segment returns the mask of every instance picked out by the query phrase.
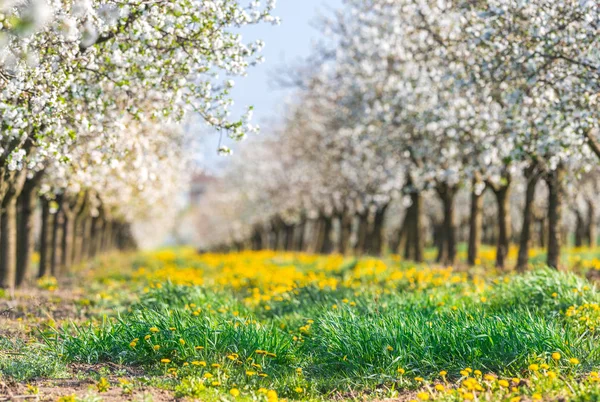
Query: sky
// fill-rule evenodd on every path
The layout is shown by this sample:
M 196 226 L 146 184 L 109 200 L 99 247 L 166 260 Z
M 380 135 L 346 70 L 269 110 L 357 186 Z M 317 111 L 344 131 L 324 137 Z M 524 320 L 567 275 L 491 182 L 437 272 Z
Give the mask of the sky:
M 282 22 L 279 26 L 264 24 L 243 28 L 242 33 L 245 42 L 261 39 L 266 45 L 262 53 L 265 59 L 264 63 L 250 69 L 247 77 L 235 77 L 236 85 L 232 92 L 232 97 L 235 103 L 231 113 L 236 116 L 245 113 L 248 106 L 254 106 L 254 115 L 253 122 L 260 125 L 262 131 L 268 131 L 271 124 L 279 119 L 286 103 L 293 94 L 293 90 L 282 88 L 272 78 L 277 75 L 284 66 L 296 65 L 310 55 L 314 44 L 320 37 L 320 33 L 314 23 L 320 15 L 328 15 L 334 10 L 341 6 L 342 0 L 278 0 L 276 9 L 273 14 L 281 18 Z M 228 163 L 222 159 L 231 158 L 216 156 L 218 144 L 218 134 L 207 132 L 208 137 L 203 143 L 203 163 L 208 168 L 222 165 Z M 243 144 L 233 144 L 231 139 L 224 143 L 233 149 L 240 148 Z

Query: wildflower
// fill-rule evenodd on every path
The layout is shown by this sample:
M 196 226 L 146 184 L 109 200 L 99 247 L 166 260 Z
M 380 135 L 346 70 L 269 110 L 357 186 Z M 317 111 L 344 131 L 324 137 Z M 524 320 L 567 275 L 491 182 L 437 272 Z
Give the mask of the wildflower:
M 268 377 L 268 374 L 264 373 L 260 373 L 257 375 L 261 377 L 265 378 L 263 377 Z
M 473 400 L 474 398 L 474 394 L 470 392 L 466 392 L 468 393 L 463 394 L 463 399 L 466 400 Z
M 267 396 L 268 402 L 276 402 L 278 401 L 278 397 L 276 391 L 274 390 L 270 390 L 267 392 Z
M 494 375 L 490 374 L 486 374 L 484 377 L 485 380 L 488 381 L 493 381 L 497 378 Z
M 182 345 L 186 345 L 184 344 L 186 343 L 184 339 L 179 339 L 179 343 Z
M 240 395 L 240 391 L 238 389 L 234 388 L 233 388 L 228 392 L 234 397 L 236 397 Z
M 130 342 L 129 346 L 132 348 L 135 348 L 137 344 L 135 341 L 131 341 L 133 342 Z
M 160 349 L 160 345 L 154 345 L 153 348 L 156 352 L 157 351 Z
M 439 384 L 438 384 L 434 387 L 437 391 L 441 391 L 440 392 L 445 390 L 445 387 L 443 385 Z
M 156 327 L 151 327 L 149 330 L 150 332 L 155 333 L 159 332 L 159 329 Z
M 266 388 L 262 388 L 262 387 L 260 388 L 256 391 L 260 394 L 267 394 L 267 392 L 268 392 Z
M 96 388 L 99 393 L 107 392 L 110 388 L 110 384 L 106 378 L 102 377 L 96 384 Z
M 211 366 L 211 367 L 216 368 L 220 368 L 221 366 L 221 365 L 217 363 L 213 363 Z
M 532 395 L 532 399 L 535 400 L 542 400 L 542 395 L 540 393 L 536 393 Z
M 552 353 L 552 359 L 555 359 L 553 360 L 557 361 L 561 359 L 561 354 L 557 352 L 553 352 L 555 353 Z
M 429 400 L 429 394 L 426 392 L 421 392 L 417 394 L 417 398 L 420 400 L 425 401 Z
M 570 358 L 569 361 L 571 364 L 576 365 L 580 364 L 580 363 L 579 359 L 575 358 Z
M 447 371 L 443 370 L 444 371 L 440 371 L 439 374 L 441 377 L 445 377 L 447 375 Z
M 528 370 L 535 372 L 539 370 L 539 365 L 537 364 L 530 364 L 528 368 L 530 369 Z
M 550 366 L 548 364 L 544 363 L 540 365 L 540 368 L 544 370 L 547 370 Z
M 501 387 L 508 388 L 509 386 L 509 382 L 506 380 L 499 380 L 498 383 Z
M 425 380 L 421 377 L 415 377 L 414 380 L 418 382 L 422 382 Z
M 246 370 L 246 375 L 250 377 L 256 375 L 256 373 L 257 372 L 253 371 L 248 370 L 247 372 Z
M 208 373 L 204 373 L 203 377 L 207 379 L 209 379 L 213 377 L 213 375 L 212 374 L 207 372 Z
M 401 368 L 398 368 L 397 371 L 400 375 L 403 375 L 405 373 L 405 369 Z
M 149 334 L 145 336 L 144 339 L 145 340 L 149 340 L 151 337 L 151 335 Z
M 301 376 L 303 373 L 303 372 L 302 368 L 298 367 L 297 369 L 296 367 L 296 371 L 295 369 L 297 375 Z
M 161 359 L 161 363 L 163 363 L 167 364 L 171 362 L 171 360 L 166 358 L 162 358 L 164 359 Z
M 195 346 L 195 350 L 200 351 L 198 350 L 202 350 L 205 348 L 202 346 Z
M 206 362 L 204 361 L 192 361 L 192 365 L 200 366 L 205 367 L 206 367 Z
M 27 384 L 27 393 L 31 395 L 35 395 L 39 394 L 39 387 L 29 384 Z
M 211 385 L 216 387 L 221 385 L 221 382 L 217 381 L 213 381 L 211 384 Z
M 479 370 L 475 370 L 474 373 L 475 376 L 481 376 L 482 374 L 483 373 Z
M 169 330 L 172 331 L 176 331 L 176 328 L 174 327 L 170 327 Z
M 387 350 L 391 352 L 392 351 L 394 350 L 392 346 L 388 345 L 387 348 Z

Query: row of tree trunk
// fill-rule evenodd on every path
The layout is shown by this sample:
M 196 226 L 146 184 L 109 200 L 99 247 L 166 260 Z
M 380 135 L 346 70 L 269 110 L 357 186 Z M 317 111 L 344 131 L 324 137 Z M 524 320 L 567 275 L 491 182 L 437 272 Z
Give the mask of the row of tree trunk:
M 91 216 L 88 194 L 83 193 L 76 197 L 59 197 L 52 201 L 38 197 L 39 176 L 25 181 L 18 196 L 9 193 L 5 196 L 1 205 L 0 222 L 0 288 L 13 289 L 24 284 L 27 278 L 35 276 L 40 277 L 49 275 L 59 277 L 70 271 L 72 266 L 102 253 L 117 249 L 130 249 L 136 246 L 129 225 L 121 221 L 111 219 L 109 215 L 102 212 L 96 217 Z M 33 267 L 32 256 L 37 249 L 40 257 L 36 273 L 32 272 Z M 36 240 L 34 227 L 36 220 L 41 221 L 41 229 Z
M 560 262 L 560 251 L 565 237 L 562 231 L 565 171 L 564 166 L 558 166 L 555 170 L 547 171 L 533 161 L 524 173 L 526 180 L 526 193 L 521 232 L 517 234 L 511 233 L 510 202 L 512 179 L 507 168 L 499 183 L 482 180 L 478 174 L 473 178 L 468 225 L 468 264 L 476 265 L 482 241 L 494 239 L 496 247 L 496 267 L 506 269 L 509 246 L 513 240 L 518 239 L 519 250 L 517 260 L 517 270 L 527 269 L 530 248 L 535 237 L 547 250 L 547 265 L 558 269 Z M 249 242 L 235 244 L 236 249 L 250 248 L 256 250 L 263 249 L 301 251 L 326 254 L 331 252 L 378 255 L 384 251 L 384 232 L 385 214 L 389 205 L 382 205 L 352 215 L 346 210 L 327 215 L 322 213 L 315 219 L 302 219 L 296 224 L 287 224 L 281 217 L 276 217 L 266 225 L 256 225 Z M 406 189 L 411 199 L 411 204 L 398 231 L 389 240 L 389 250 L 402 254 L 405 258 L 419 262 L 424 258 L 425 231 L 423 221 L 423 196 L 409 184 Z M 437 263 L 451 265 L 456 262 L 457 246 L 457 224 L 455 216 L 455 198 L 460 186 L 441 182 L 434 188 L 442 204 L 443 220 L 433 226 L 433 241 L 438 250 Z M 590 201 L 587 218 L 578 213 L 579 224 L 575 239 L 576 246 L 586 244 L 595 245 L 597 234 L 593 205 Z M 494 227 L 483 227 L 483 191 L 491 191 L 496 201 L 497 211 Z M 536 188 L 541 179 L 546 182 L 549 190 L 547 214 L 543 217 L 536 213 L 534 206 Z M 219 249 L 226 250 L 230 248 L 226 245 Z

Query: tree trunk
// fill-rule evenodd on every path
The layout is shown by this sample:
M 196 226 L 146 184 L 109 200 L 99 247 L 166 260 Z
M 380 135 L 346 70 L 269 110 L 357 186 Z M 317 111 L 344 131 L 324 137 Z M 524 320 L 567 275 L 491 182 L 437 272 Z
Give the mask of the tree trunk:
M 50 201 L 44 198 L 41 199 L 42 208 L 42 222 L 40 241 L 40 257 L 38 277 L 46 276 L 50 274 L 51 266 L 52 265 L 51 261 L 52 251 L 51 253 L 52 241 L 53 215 L 50 212 Z
M 496 195 L 498 206 L 498 222 L 499 226 L 496 259 L 496 267 L 503 269 L 505 268 L 506 260 L 509 251 L 511 234 L 510 209 L 510 184 L 496 193 Z
M 294 250 L 300 252 L 304 250 L 304 241 L 306 226 L 306 219 L 303 217 L 298 223 L 295 227 L 294 232 Z
M 0 226 L 0 288 L 14 289 L 17 277 L 17 200 L 21 193 L 25 183 L 27 173 L 26 169 L 15 172 L 5 172 L 4 169 L 0 169 L 0 175 L 3 175 L 2 181 L 3 183 L 2 196 L 2 216 Z M 10 177 L 4 177 L 6 173 Z
M 386 205 L 376 209 L 374 216 L 373 223 L 369 232 L 370 241 L 368 242 L 368 246 L 367 253 L 371 255 L 380 255 L 383 251 L 384 239 L 384 233 L 385 215 L 388 205 Z
M 523 216 L 523 220 L 519 243 L 519 249 L 517 263 L 517 270 L 522 273 L 527 267 L 529 259 L 529 250 L 531 242 L 531 228 L 534 217 L 533 212 L 536 186 L 540 178 L 540 174 L 537 170 L 536 166 L 533 165 L 525 171 L 525 177 L 527 182 L 526 189 L 526 195 Z
M 454 202 L 457 189 L 457 186 L 450 186 L 446 183 L 439 183 L 436 189 L 441 199 L 443 204 L 444 219 L 441 234 L 441 246 L 438 252 L 438 261 L 443 264 L 451 266 L 455 263 L 456 257 L 456 227 L 454 207 Z
M 1 221 L 0 248 L 0 288 L 9 289 L 14 289 L 16 282 L 17 246 L 17 197 L 9 194 L 4 198 L 2 208 L 3 209 Z
M 52 254 L 51 259 L 51 275 L 58 278 L 61 274 L 60 268 L 61 262 L 61 253 L 62 249 L 61 245 L 62 233 L 62 229 L 64 225 L 64 219 L 62 211 L 58 210 L 54 215 L 52 233 L 52 237 L 51 250 Z
M 404 259 L 408 260 L 413 259 L 410 252 L 409 233 L 411 225 L 411 219 L 415 216 L 412 212 L 413 208 L 413 204 L 406 209 L 406 210 L 400 227 L 395 235 L 393 240 L 390 244 L 390 248 L 393 252 L 403 256 Z
M 17 287 L 21 285 L 30 271 L 31 267 L 31 261 L 34 249 L 34 233 L 35 211 L 38 199 L 37 197 L 38 185 L 41 174 L 27 181 L 24 186 L 18 201 L 20 208 L 20 217 L 18 230 L 17 255 L 17 264 L 16 285 Z
M 286 242 L 285 247 L 286 251 L 293 251 L 294 249 L 294 231 L 295 225 L 291 224 L 287 224 L 289 225 L 285 225 L 285 230 Z
M 89 252 L 88 257 L 93 259 L 98 252 L 97 248 L 98 246 L 98 241 L 100 221 L 100 217 L 96 216 L 91 218 L 90 231 L 89 246 L 88 248 Z
M 492 190 L 496 198 L 497 204 L 497 209 L 498 231 L 496 253 L 496 267 L 503 269 L 505 268 L 506 258 L 508 254 L 510 243 L 511 232 L 510 213 L 510 202 L 511 176 L 505 173 L 503 178 L 505 183 L 497 184 L 488 182 L 488 185 Z
M 576 206 L 574 212 L 576 216 L 576 226 L 574 235 L 575 247 L 579 248 L 583 246 L 584 240 L 586 236 L 585 231 L 586 233 L 585 221 L 581 212 Z
M 103 228 L 102 245 L 102 249 L 104 253 L 112 251 L 112 246 L 110 242 L 110 241 L 112 234 L 112 227 L 113 223 L 111 219 L 105 219 L 104 222 Z M 282 244 L 282 251 L 285 247 L 284 243 Z M 243 247 L 237 247 L 240 251 Z M 283 241 L 283 236 L 282 239 Z
M 411 222 L 410 230 L 412 235 L 412 257 L 415 262 L 424 262 L 424 245 L 425 241 L 424 237 L 423 218 L 423 198 L 421 192 L 416 191 L 411 194 L 411 199 L 413 211 L 412 212 L 413 216 Z
M 471 193 L 471 198 L 469 222 L 468 253 L 468 264 L 472 266 L 478 264 L 478 258 L 481 242 L 483 215 L 483 197 L 484 191 L 477 192 L 477 187 L 481 185 L 480 179 L 477 176 L 473 181 Z
M 561 242 L 562 208 L 563 207 L 565 170 L 563 165 L 559 165 L 556 170 L 550 173 L 546 179 L 548 186 L 549 193 L 548 204 L 548 242 L 547 265 L 558 270 L 560 264 Z
M 321 250 L 320 250 L 322 254 L 328 254 L 332 253 L 333 249 L 333 242 L 331 237 L 332 233 L 333 225 L 333 221 L 332 217 L 325 216 L 321 219 L 323 219 L 323 241 Z
M 61 250 L 61 272 L 70 272 L 71 268 L 73 251 L 74 231 L 74 219 L 72 211 L 63 210 L 63 225 L 62 229 Z
M 368 210 L 358 214 L 357 240 L 355 248 L 356 255 L 362 255 L 365 251 L 366 242 L 368 234 L 368 228 L 369 224 L 368 219 L 369 215 Z
M 587 233 L 586 235 L 588 239 L 589 245 L 592 248 L 596 247 L 597 243 L 597 234 L 596 217 L 595 206 L 592 200 L 587 200 L 588 212 Z
M 345 254 L 348 252 L 350 239 L 352 234 L 352 222 L 353 218 L 347 209 L 344 209 L 339 217 L 340 223 L 340 234 L 338 240 L 338 249 L 341 254 Z

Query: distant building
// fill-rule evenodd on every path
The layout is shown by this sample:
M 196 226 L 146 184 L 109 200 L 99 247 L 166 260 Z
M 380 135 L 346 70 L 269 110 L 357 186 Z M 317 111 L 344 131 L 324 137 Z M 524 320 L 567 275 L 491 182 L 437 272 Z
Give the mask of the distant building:
M 190 184 L 189 197 L 189 202 L 190 206 L 198 205 L 202 196 L 205 192 L 209 184 L 210 184 L 216 181 L 215 177 L 208 175 L 204 173 L 193 174 Z

